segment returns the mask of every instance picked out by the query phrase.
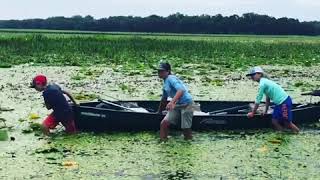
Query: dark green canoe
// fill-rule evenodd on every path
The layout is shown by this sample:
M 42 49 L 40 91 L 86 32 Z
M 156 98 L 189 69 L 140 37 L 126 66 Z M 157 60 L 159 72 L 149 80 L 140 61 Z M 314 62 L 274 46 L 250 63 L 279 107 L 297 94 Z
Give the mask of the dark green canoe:
M 158 101 L 107 101 L 106 103 L 100 102 L 93 102 L 83 103 L 79 106 L 74 108 L 76 119 L 76 125 L 80 131 L 132 131 L 155 130 L 159 130 L 160 121 L 164 118 L 164 115 L 156 113 L 159 103 Z M 249 106 L 250 102 L 224 101 L 197 101 L 200 105 L 202 113 L 195 113 L 193 120 L 192 130 L 207 130 L 230 129 L 250 129 L 271 128 L 271 113 L 263 117 L 258 115 L 251 119 L 247 118 L 247 114 L 250 110 Z M 318 122 L 320 117 L 320 104 L 309 104 L 305 105 L 301 104 L 293 104 L 293 122 L 299 125 L 301 124 Z M 129 109 L 136 107 L 144 108 L 148 111 L 142 112 L 136 112 Z

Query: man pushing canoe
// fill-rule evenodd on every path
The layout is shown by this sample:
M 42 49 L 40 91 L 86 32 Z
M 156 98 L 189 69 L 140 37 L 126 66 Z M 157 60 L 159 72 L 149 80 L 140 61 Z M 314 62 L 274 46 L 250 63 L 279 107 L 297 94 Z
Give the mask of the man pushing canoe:
M 263 69 L 259 67 L 255 67 L 250 69 L 247 75 L 251 77 L 252 80 L 259 83 L 259 87 L 258 94 L 256 98 L 255 105 L 252 112 L 248 113 L 248 117 L 253 118 L 261 102 L 264 95 L 266 96 L 266 107 L 265 112 L 267 114 L 271 99 L 275 105 L 274 110 L 272 116 L 272 123 L 277 130 L 281 131 L 285 127 L 290 128 L 293 132 L 298 133 L 299 129 L 292 121 L 292 101 L 290 96 L 285 92 L 283 88 L 274 82 L 266 78 Z
M 67 92 L 61 89 L 58 85 L 54 84 L 49 84 L 48 85 L 46 76 L 42 75 L 37 75 L 33 80 L 30 87 L 35 89 L 40 92 L 41 92 L 45 102 L 45 105 L 48 110 L 52 109 L 54 111 L 43 121 L 43 125 L 42 123 L 44 133 L 47 134 L 49 133 L 50 129 L 53 129 L 60 123 L 64 126 L 67 133 L 75 133 L 76 131 L 73 112 L 71 107 L 67 101 L 64 95 L 64 94 L 68 96 L 73 103 L 76 104 L 76 102 L 72 96 Z
M 163 92 L 158 112 L 161 113 L 165 108 L 168 112 L 162 121 L 160 125 L 160 140 L 167 140 L 169 131 L 170 124 L 179 125 L 177 124 L 181 122 L 180 126 L 183 131 L 184 137 L 187 141 L 192 139 L 192 133 L 191 126 L 192 128 L 193 108 L 193 100 L 191 96 L 183 82 L 177 77 L 171 73 L 171 65 L 168 63 L 160 63 L 158 70 L 158 74 L 160 78 L 164 80 L 163 88 Z M 168 97 L 173 98 L 168 104 L 167 101 Z

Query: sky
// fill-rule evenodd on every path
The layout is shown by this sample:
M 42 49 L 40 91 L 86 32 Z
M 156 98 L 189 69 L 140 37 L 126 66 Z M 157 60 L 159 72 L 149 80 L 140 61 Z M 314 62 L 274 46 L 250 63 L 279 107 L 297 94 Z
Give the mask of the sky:
M 196 15 L 207 14 L 212 15 L 221 14 L 225 16 L 236 14 L 241 15 L 244 13 L 252 12 L 271 16 L 279 18 L 282 17 L 288 17 L 298 19 L 301 21 L 311 21 L 315 20 L 320 21 L 320 0 L 0 0 L 0 20 L 17 19 L 46 18 L 56 16 L 63 16 L 70 17 L 74 15 L 90 15 L 96 18 L 99 18 L 113 16 L 126 16 L 130 15 L 135 16 L 148 16 L 154 14 L 162 16 L 166 16 L 178 12 L 189 15 Z

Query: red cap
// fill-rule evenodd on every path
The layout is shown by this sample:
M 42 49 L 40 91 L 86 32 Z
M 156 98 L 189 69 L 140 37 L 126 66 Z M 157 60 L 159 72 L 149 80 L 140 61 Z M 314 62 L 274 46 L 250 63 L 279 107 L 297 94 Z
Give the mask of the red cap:
M 47 77 L 43 75 L 36 75 L 38 76 L 34 77 L 30 87 L 33 88 L 35 88 L 36 85 L 46 85 L 47 83 Z

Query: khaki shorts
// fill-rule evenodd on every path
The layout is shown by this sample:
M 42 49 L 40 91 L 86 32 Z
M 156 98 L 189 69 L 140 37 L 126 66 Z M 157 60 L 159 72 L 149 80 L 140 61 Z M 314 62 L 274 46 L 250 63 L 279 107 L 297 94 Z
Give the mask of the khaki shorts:
M 176 105 L 176 107 L 166 115 L 165 119 L 169 121 L 170 124 L 178 125 L 180 121 L 181 123 L 181 128 L 184 129 L 189 129 L 192 127 L 193 111 L 193 102 L 192 104 L 186 105 Z

